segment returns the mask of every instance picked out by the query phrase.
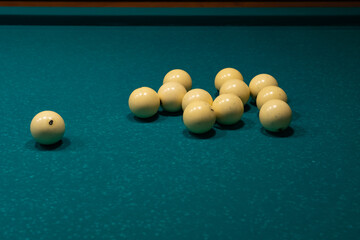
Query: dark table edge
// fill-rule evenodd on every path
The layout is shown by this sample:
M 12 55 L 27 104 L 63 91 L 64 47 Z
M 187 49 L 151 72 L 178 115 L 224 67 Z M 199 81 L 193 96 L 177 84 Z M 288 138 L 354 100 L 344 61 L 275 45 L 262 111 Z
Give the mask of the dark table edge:
M 266 26 L 270 25 L 291 26 L 315 25 L 338 26 L 360 26 L 360 8 L 73 8 L 25 7 L 0 7 L 0 25 L 73 25 L 96 26 L 204 26 L 221 26 L 225 25 L 234 26 Z

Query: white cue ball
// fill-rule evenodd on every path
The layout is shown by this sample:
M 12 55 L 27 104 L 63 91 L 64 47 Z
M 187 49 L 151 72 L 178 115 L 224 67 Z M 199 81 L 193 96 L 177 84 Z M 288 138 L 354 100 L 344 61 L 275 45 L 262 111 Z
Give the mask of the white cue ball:
M 142 87 L 133 91 L 130 96 L 128 101 L 129 107 L 132 113 L 136 116 L 140 118 L 148 118 L 153 116 L 157 113 L 160 106 L 160 99 L 156 91 L 148 87 Z
M 35 116 L 32 120 L 30 126 L 30 130 L 33 137 L 37 142 L 41 144 L 48 145 L 53 144 L 59 142 L 62 138 L 64 134 L 65 130 L 65 124 L 63 119 L 58 113 L 51 111 L 42 111 Z
M 242 101 L 244 105 L 247 103 L 250 97 L 250 90 L 248 86 L 245 82 L 238 79 L 233 79 L 225 82 L 221 87 L 219 93 L 220 95 L 225 94 L 231 93 L 234 94 L 239 97 Z
M 287 102 L 287 95 L 284 90 L 279 87 L 275 86 L 270 86 L 263 88 L 258 94 L 256 100 L 256 104 L 259 110 L 263 105 L 263 104 L 270 100 L 275 99 L 277 99 Z
M 264 87 L 271 86 L 278 86 L 278 83 L 274 77 L 268 74 L 258 74 L 260 75 L 256 75 L 250 82 L 249 85 L 251 97 L 255 100 L 256 100 L 257 95 Z
M 204 101 L 211 105 L 212 105 L 213 101 L 213 100 L 210 94 L 206 91 L 202 89 L 193 89 L 188 92 L 187 92 L 183 98 L 182 103 L 182 109 L 185 110 L 188 104 L 189 105 L 191 102 L 196 101 Z
M 285 130 L 290 124 L 292 117 L 292 113 L 291 109 L 287 103 L 281 100 L 275 99 L 266 102 L 261 108 L 259 114 L 259 118 L 262 125 L 266 130 L 273 132 L 277 132 Z
M 213 110 L 215 111 L 216 117 L 216 121 L 221 124 L 226 125 L 231 125 L 237 123 L 241 118 L 244 112 L 244 108 L 243 103 L 240 98 L 233 94 L 222 94 L 217 97 L 214 101 L 212 105 Z
M 184 86 L 187 91 L 189 91 L 192 87 L 192 80 L 190 76 L 186 71 L 179 69 L 175 69 L 170 71 L 165 75 L 165 76 L 163 80 L 163 84 L 169 82 L 177 82 Z
M 242 81 L 243 81 L 243 77 L 241 73 L 237 70 L 233 68 L 224 68 L 218 72 L 215 78 L 214 85 L 215 83 L 215 88 L 218 90 L 220 90 L 221 86 L 228 80 L 234 79 L 238 79 Z
M 202 101 L 194 101 L 187 106 L 183 114 L 183 121 L 188 130 L 193 133 L 200 134 L 205 133 L 211 130 L 214 125 L 216 120 L 216 116 L 214 111 L 211 106 L 211 105 L 206 102 Z
M 160 98 L 161 105 L 164 110 L 170 112 L 176 112 L 182 109 L 182 101 L 184 96 L 187 92 L 184 86 L 177 82 L 167 82 L 159 88 L 158 93 L 158 94 Z

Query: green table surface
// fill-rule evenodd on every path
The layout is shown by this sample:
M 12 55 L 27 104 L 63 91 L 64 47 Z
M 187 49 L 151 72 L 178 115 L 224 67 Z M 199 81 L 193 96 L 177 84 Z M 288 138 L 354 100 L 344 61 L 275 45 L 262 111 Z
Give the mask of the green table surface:
M 60 12 L 75 16 L 85 14 L 96 20 L 97 15 L 126 15 L 127 10 L 101 9 L 59 9 L 55 10 L 0 8 L 0 22 L 4 23 L 0 27 L 0 240 L 79 239 L 235 239 L 308 239 L 357 239 L 360 232 L 360 134 L 360 94 L 360 25 L 350 24 L 320 26 L 315 22 L 306 26 L 279 24 L 269 25 L 195 26 L 159 26 L 155 24 L 146 26 L 110 26 L 106 25 L 85 26 L 49 24 L 41 25 L 28 22 L 8 22 L 26 16 L 46 13 L 44 19 Z M 169 70 L 177 68 L 184 69 L 192 76 L 194 88 L 203 88 L 216 97 L 214 78 L 217 72 L 226 67 L 234 67 L 241 71 L 247 84 L 258 73 L 271 73 L 287 93 L 293 113 L 291 128 L 281 135 L 270 134 L 261 127 L 256 106 L 248 102 L 241 122 L 234 127 L 225 129 L 217 125 L 211 133 L 201 137 L 190 134 L 183 124 L 181 114 L 173 115 L 161 112 L 150 121 L 140 121 L 134 118 L 128 107 L 128 96 L 137 87 L 147 86 L 156 90 L 161 86 L 163 77 Z M 61 114 L 67 125 L 62 145 L 49 150 L 36 144 L 29 131 L 30 120 L 42 110 L 52 110 Z M 311 9 L 312 16 L 348 16 L 346 11 L 352 11 L 351 16 L 359 20 L 359 10 L 338 10 Z M 257 16 L 261 9 L 232 9 L 234 17 Z M 269 9 L 284 20 L 304 10 Z M 149 16 L 158 11 L 171 15 L 174 9 L 141 9 L 141 14 Z M 194 16 L 217 10 L 191 9 Z

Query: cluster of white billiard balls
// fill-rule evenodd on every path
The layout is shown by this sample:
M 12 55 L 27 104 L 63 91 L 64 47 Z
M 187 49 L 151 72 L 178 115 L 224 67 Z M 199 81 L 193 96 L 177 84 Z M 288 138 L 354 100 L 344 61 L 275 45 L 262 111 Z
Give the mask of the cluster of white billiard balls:
M 164 111 L 173 112 L 183 111 L 183 122 L 190 132 L 201 134 L 211 130 L 216 121 L 221 124 L 226 125 L 231 125 L 240 121 L 244 111 L 244 106 L 248 101 L 251 96 L 256 102 L 258 109 L 260 109 L 259 116 L 260 121 L 264 128 L 270 131 L 276 132 L 284 130 L 289 126 L 292 116 L 292 112 L 287 102 L 287 95 L 278 85 L 277 81 L 271 75 L 265 74 L 260 74 L 254 77 L 250 82 L 249 86 L 244 82 L 243 77 L 238 70 L 231 68 L 226 68 L 218 72 L 215 78 L 215 87 L 219 92 L 219 96 L 214 101 L 209 93 L 202 89 L 192 89 L 192 80 L 189 74 L 183 70 L 177 69 L 168 72 L 164 78 L 163 84 L 156 93 L 152 88 L 142 87 L 137 89 L 132 92 L 129 98 L 129 106 L 132 113 L 139 118 L 148 118 L 154 116 L 158 111 L 161 104 Z M 48 145 L 59 142 L 63 137 L 65 130 L 65 123 L 61 116 L 55 112 L 51 111 L 44 111 L 39 113 L 32 119 L 30 127 L 31 134 L 38 143 Z
M 137 89 L 132 92 L 129 98 L 129 108 L 134 115 L 140 118 L 148 118 L 154 116 L 158 111 L 161 104 L 164 111 L 173 112 L 183 111 L 183 121 L 188 130 L 191 132 L 199 134 L 208 132 L 214 126 L 215 122 L 225 125 L 231 125 L 239 122 L 244 112 L 244 106 L 248 101 L 251 96 L 256 102 L 257 106 L 260 110 L 259 117 L 261 123 L 265 129 L 275 132 L 284 130 L 290 125 L 292 114 L 291 110 L 287 102 L 287 95 L 278 85 L 277 81 L 271 75 L 265 74 L 259 74 L 252 79 L 249 86 L 244 82 L 242 74 L 237 70 L 233 68 L 225 68 L 218 72 L 215 78 L 215 86 L 220 95 L 213 100 L 210 94 L 206 91 L 202 89 L 192 89 L 192 80 L 190 76 L 186 71 L 178 69 L 173 70 L 167 73 L 163 80 L 163 84 L 157 92 L 150 88 L 146 87 L 142 87 Z

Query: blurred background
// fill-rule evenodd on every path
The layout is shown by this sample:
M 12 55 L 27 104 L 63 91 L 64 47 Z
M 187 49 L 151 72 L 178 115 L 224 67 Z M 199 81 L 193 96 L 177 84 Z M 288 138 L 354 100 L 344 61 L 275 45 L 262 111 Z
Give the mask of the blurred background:
M 155 1 L 145 0 L 119 0 L 105 0 L 107 1 L 93 0 L 88 1 L 80 0 L 77 1 L 69 0 L 56 1 L 52 0 L 38 0 L 36 1 L 27 0 L 23 1 L 0 1 L 0 6 L 33 6 L 56 7 L 360 7 L 360 1 L 350 0 L 345 1 L 337 0 L 319 0 L 315 1 L 301 0 L 294 1 L 284 0 L 277 1 L 265 0 L 247 0 L 225 1 L 212 1 L 206 0 L 188 1 L 169 1 L 159 0 Z

